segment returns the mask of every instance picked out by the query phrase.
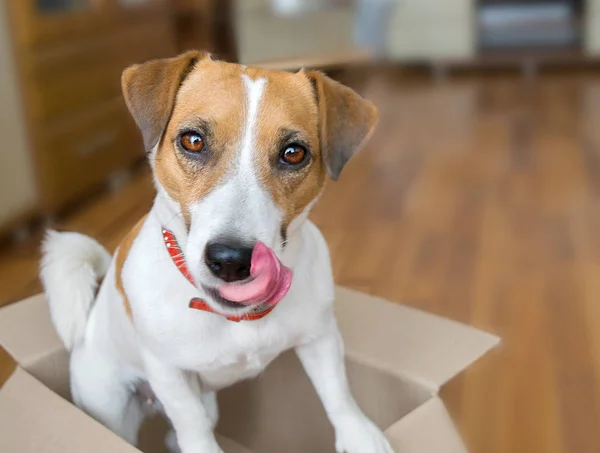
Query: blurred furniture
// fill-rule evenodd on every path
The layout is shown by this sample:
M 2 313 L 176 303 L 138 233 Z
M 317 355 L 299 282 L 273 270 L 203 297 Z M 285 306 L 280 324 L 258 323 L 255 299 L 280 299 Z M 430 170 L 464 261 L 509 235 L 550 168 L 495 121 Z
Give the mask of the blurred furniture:
M 556 61 L 581 63 L 587 61 L 596 61 L 600 54 L 600 0 L 523 0 L 519 1 L 481 0 L 479 10 L 496 9 L 495 17 L 489 17 L 492 27 L 488 27 L 488 31 L 495 28 L 492 33 L 485 33 L 481 41 L 488 37 L 496 38 L 496 44 L 505 44 L 505 48 L 523 48 L 530 57 Z
M 497 62 L 526 65 L 532 62 L 570 62 L 581 63 L 600 56 L 600 0 L 304 0 L 236 0 L 235 5 L 235 21 L 239 58 L 242 63 L 274 67 L 324 66 L 375 57 L 395 62 L 473 65 Z
M 120 90 L 120 76 L 123 69 L 131 63 L 174 54 L 176 50 L 173 28 L 166 0 L 3 0 L 9 13 L 12 36 L 12 63 L 19 81 L 23 114 L 20 119 L 29 138 L 30 159 L 35 172 L 36 197 L 40 211 L 48 216 L 54 214 L 108 180 L 143 156 L 141 141 L 133 121 L 127 112 Z M 22 145 L 18 152 L 23 156 L 26 151 Z M 24 185 L 32 186 L 31 182 L 22 181 Z
M 588 59 L 600 56 L 600 0 L 400 0 L 392 13 L 388 28 L 388 54 L 390 59 L 397 61 L 429 61 L 477 63 L 495 59 L 518 63 L 531 60 L 581 63 Z
M 303 2 L 296 2 L 272 0 L 235 0 L 233 10 L 236 43 L 239 62 L 276 68 L 294 68 L 304 66 L 325 66 L 333 62 L 340 64 L 364 58 L 365 52 L 354 43 L 354 12 L 351 1 L 315 0 L 307 0 Z
M 178 51 L 183 51 L 195 48 L 198 49 L 212 49 L 213 45 L 213 11 L 215 2 L 208 0 L 171 0 L 171 12 L 173 19 L 173 29 L 175 36 Z
M 585 25 L 584 38 L 586 51 L 589 55 L 600 56 L 600 0 L 587 0 L 584 27 Z
M 0 106 L 0 136 L 2 140 L 0 151 L 0 226 L 8 226 L 32 213 L 36 206 L 36 190 L 31 158 L 24 125 L 22 118 L 22 107 L 20 101 L 15 63 L 12 52 L 10 36 L 8 30 L 8 18 L 4 7 L 0 3 L 0 98 L 3 102 Z
M 462 60 L 474 58 L 476 50 L 476 38 L 473 23 L 473 16 L 476 4 L 476 0 L 399 0 L 396 4 L 391 13 L 388 25 L 387 38 L 388 45 L 387 49 L 389 59 L 396 61 L 429 60 Z
M 210 51 L 218 57 L 231 61 L 237 61 L 237 55 L 233 35 L 232 6 L 233 0 L 170 0 L 173 25 L 178 52 L 193 49 L 201 49 Z
M 240 62 L 270 66 L 285 65 L 298 66 L 297 62 L 313 66 L 327 65 L 327 61 L 338 62 L 362 60 L 374 56 L 380 56 L 396 61 L 471 58 L 476 54 L 475 33 L 473 25 L 474 0 L 312 0 L 305 2 L 293 2 L 289 0 L 237 0 L 235 13 L 237 40 Z
M 479 48 L 483 50 L 502 50 L 541 49 L 545 50 L 578 49 L 580 45 L 581 33 L 580 21 L 582 12 L 582 2 L 578 0 L 548 0 L 504 2 L 486 0 L 481 2 L 478 8 L 477 21 L 479 37 Z

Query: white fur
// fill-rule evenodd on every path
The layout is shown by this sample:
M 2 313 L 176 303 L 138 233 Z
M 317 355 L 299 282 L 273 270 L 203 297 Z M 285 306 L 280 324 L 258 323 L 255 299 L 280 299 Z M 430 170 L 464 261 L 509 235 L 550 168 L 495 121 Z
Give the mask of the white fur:
M 247 92 L 248 101 L 247 106 L 248 111 L 244 136 L 242 140 L 242 145 L 241 158 L 242 166 L 250 166 L 253 158 L 253 150 L 255 146 L 255 130 L 260 103 L 266 84 L 266 79 L 260 79 L 253 81 L 248 75 L 243 75 L 242 79 Z
M 66 348 L 70 350 L 82 340 L 84 336 L 89 312 L 93 304 L 98 281 L 104 276 L 111 260 L 110 254 L 96 241 L 78 233 L 60 233 L 50 230 L 47 234 L 42 247 L 41 279 L 50 305 L 50 313 L 58 333 Z
M 336 449 L 348 453 L 393 453 L 382 433 L 362 414 L 353 399 L 346 380 L 342 344 L 333 313 L 334 288 L 328 248 L 319 230 L 306 219 L 309 207 L 294 223 L 284 250 L 279 235 L 281 213 L 259 181 L 254 167 L 255 133 L 265 82 L 244 77 L 247 93 L 247 122 L 239 149 L 241 155 L 224 179 L 205 197 L 191 208 L 191 222 L 189 235 L 178 205 L 156 181 L 159 195 L 131 248 L 121 274 L 133 313 L 133 321 L 128 320 L 121 297 L 116 288 L 114 262 L 108 272 L 88 318 L 84 341 L 72 341 L 71 377 L 73 397 L 78 405 L 129 442 L 136 443 L 138 427 L 144 415 L 139 403 L 130 396 L 132 386 L 141 379 L 149 382 L 175 429 L 166 441 L 174 451 L 178 449 L 183 453 L 222 453 L 212 432 L 218 415 L 215 392 L 240 380 L 255 377 L 283 351 L 295 348 L 325 407 L 336 432 Z M 223 234 L 232 235 L 247 241 L 261 240 L 275 251 L 280 260 L 294 271 L 293 283 L 288 293 L 268 316 L 256 321 L 230 322 L 220 315 L 188 309 L 190 298 L 199 297 L 212 303 L 199 284 L 191 285 L 173 264 L 164 246 L 161 229 L 164 225 L 176 235 L 196 282 L 210 285 L 216 282 L 203 264 L 202 253 L 207 242 Z M 66 308 L 57 312 L 56 327 L 66 332 L 73 323 L 79 331 L 85 323 L 81 314 L 74 319 Z M 48 288 L 58 287 L 65 278 L 57 279 Z M 46 269 L 52 275 L 60 273 L 58 269 Z M 51 305 L 57 299 L 51 293 Z M 86 280 L 92 293 L 92 282 Z

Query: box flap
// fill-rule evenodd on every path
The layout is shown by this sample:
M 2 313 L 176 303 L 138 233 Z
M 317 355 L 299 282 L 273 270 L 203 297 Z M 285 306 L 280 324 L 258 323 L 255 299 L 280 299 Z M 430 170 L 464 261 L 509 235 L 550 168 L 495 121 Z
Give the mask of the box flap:
M 104 427 L 47 388 L 21 368 L 17 368 L 0 391 L 0 451 L 8 453 L 60 453 L 75 452 L 98 453 L 139 453 L 137 449 L 127 444 Z
M 443 403 L 439 397 L 435 396 L 386 430 L 385 434 L 396 451 L 404 453 L 468 453 Z
M 40 294 L 7 306 L 0 309 L 0 344 L 23 368 L 27 368 L 39 360 L 53 353 L 59 353 L 64 351 L 64 346 L 58 336 L 50 319 L 49 308 L 44 295 Z M 32 330 L 36 332 L 32 336 Z
M 78 452 L 95 453 L 141 453 L 138 449 L 128 444 L 99 423 L 46 387 L 23 369 L 17 368 L 0 389 L 0 452 L 7 453 L 74 453 Z M 218 440 L 225 453 L 252 453 L 230 439 L 219 435 Z
M 357 362 L 384 370 L 397 375 L 406 377 L 437 392 L 439 387 L 500 342 L 497 337 L 462 324 L 408 307 L 344 288 L 338 287 L 336 291 L 336 314 L 345 344 L 347 355 Z

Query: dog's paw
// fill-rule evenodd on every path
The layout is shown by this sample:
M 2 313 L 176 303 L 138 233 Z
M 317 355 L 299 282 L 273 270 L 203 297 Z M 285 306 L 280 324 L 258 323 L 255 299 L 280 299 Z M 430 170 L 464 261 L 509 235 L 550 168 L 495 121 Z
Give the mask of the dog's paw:
M 369 419 L 358 417 L 346 421 L 340 428 L 336 430 L 336 449 L 337 453 L 395 453 L 388 441 L 383 434 Z

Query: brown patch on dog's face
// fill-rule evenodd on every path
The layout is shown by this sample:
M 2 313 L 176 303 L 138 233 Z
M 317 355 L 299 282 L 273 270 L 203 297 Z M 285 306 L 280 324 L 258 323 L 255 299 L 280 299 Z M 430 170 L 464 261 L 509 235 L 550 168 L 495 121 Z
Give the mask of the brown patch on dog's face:
M 240 66 L 219 62 L 207 59 L 200 62 L 184 82 L 177 95 L 172 115 L 155 159 L 155 169 L 158 180 L 172 198 L 179 202 L 188 227 L 190 223 L 189 209 L 192 204 L 200 200 L 224 178 L 232 163 L 238 150 L 244 119 L 244 110 L 245 95 L 242 82 Z M 190 131 L 200 134 L 205 142 L 203 150 L 199 153 L 188 153 L 181 147 L 179 141 L 181 136 Z
M 263 70 L 208 60 L 204 60 L 196 65 L 178 92 L 174 108 L 163 141 L 156 154 L 155 167 L 158 180 L 172 198 L 178 201 L 189 225 L 189 207 L 204 197 L 221 181 L 239 160 L 248 119 L 248 97 L 242 76 L 246 75 L 253 80 L 266 79 L 254 126 L 253 171 L 283 213 L 283 229 L 318 195 L 325 181 L 326 172 L 320 153 L 316 99 L 310 82 L 304 75 Z M 178 142 L 181 136 L 189 131 L 200 133 L 205 143 L 205 149 L 197 155 L 184 151 Z M 291 144 L 303 146 L 307 153 L 304 162 L 297 166 L 284 165 L 280 160 L 281 151 Z

